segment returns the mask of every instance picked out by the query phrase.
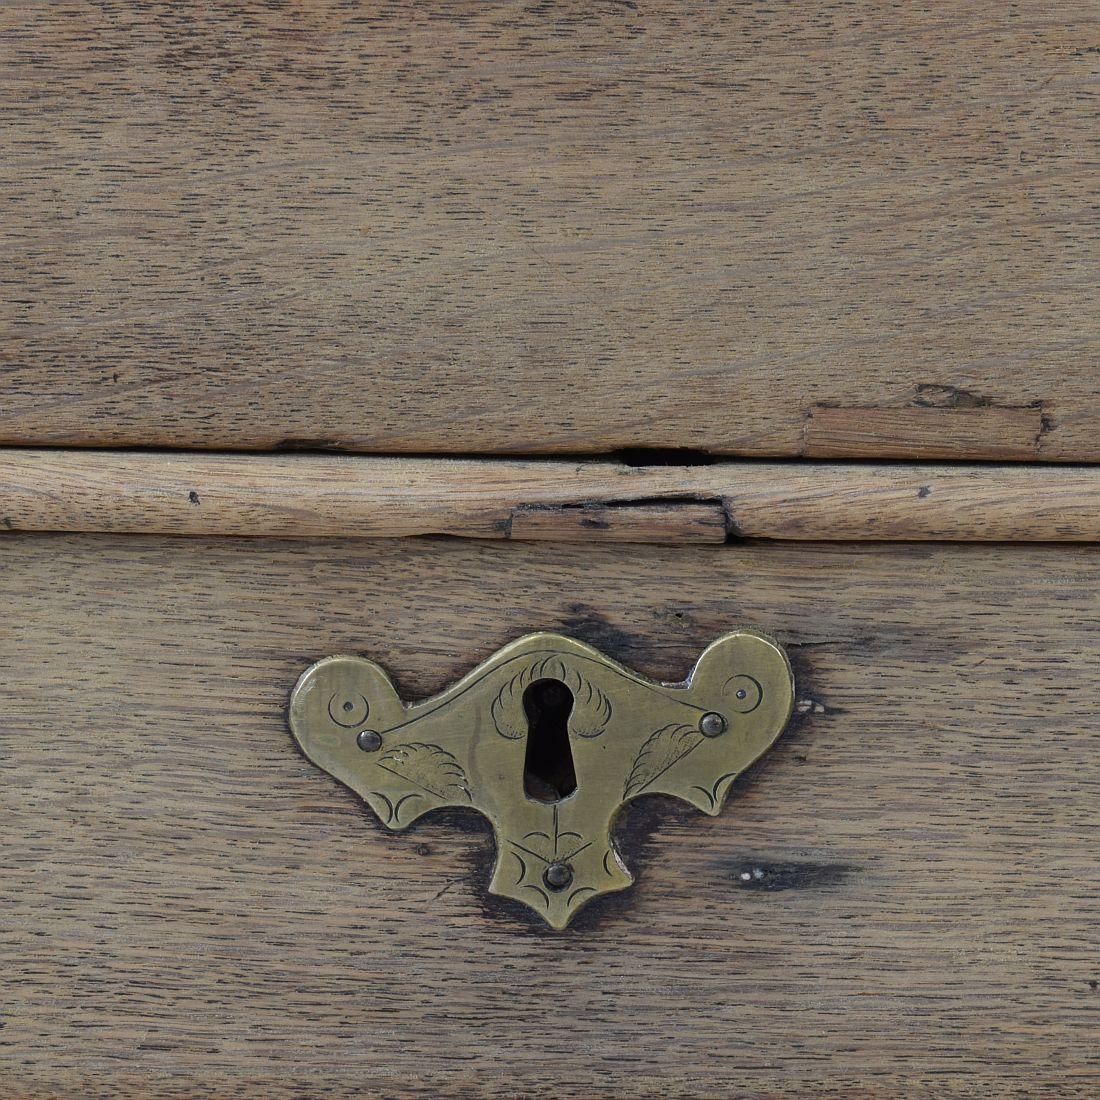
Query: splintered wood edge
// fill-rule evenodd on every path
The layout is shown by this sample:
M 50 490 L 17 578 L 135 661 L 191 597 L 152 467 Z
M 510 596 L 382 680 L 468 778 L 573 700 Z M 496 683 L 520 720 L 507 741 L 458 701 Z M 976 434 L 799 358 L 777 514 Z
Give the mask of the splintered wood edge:
M 727 462 L 708 466 L 627 466 L 618 463 L 295 455 L 247 455 L 0 449 L 0 531 L 54 531 L 284 537 L 393 537 L 441 535 L 494 539 L 713 545 L 737 538 L 804 540 L 1100 541 L 1100 468 L 1076 466 L 790 463 Z

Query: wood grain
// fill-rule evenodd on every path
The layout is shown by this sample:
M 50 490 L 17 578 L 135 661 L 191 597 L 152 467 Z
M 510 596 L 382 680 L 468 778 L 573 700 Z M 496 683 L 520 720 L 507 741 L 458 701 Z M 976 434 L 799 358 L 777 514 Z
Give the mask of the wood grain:
M 2 639 L 0 790 L 0 1094 L 7 1096 L 772 1096 L 1094 1097 L 1098 1091 L 1100 724 L 1095 646 L 1100 614 L 1100 550 L 1092 547 L 753 545 L 687 553 L 657 548 L 510 546 L 453 541 L 293 543 L 43 534 L 0 542 Z M 289 689 L 303 668 L 322 654 L 360 651 L 384 663 L 406 699 L 434 693 L 514 636 L 539 627 L 567 631 L 651 676 L 680 679 L 708 640 L 738 624 L 773 631 L 795 657 L 801 716 L 713 819 L 655 804 L 625 825 L 641 880 L 558 935 L 483 896 L 488 837 L 471 820 L 429 820 L 409 834 L 384 835 L 356 798 L 295 753 L 283 719 Z
M 0 531 L 87 531 L 200 535 L 327 537 L 386 537 L 442 534 L 491 539 L 687 544 L 725 542 L 727 537 L 811 540 L 1100 541 L 1100 469 L 1085 466 L 832 464 L 739 462 L 692 467 L 634 467 L 614 463 L 333 456 L 228 455 L 0 449 Z
M 992 407 L 987 406 L 950 408 L 928 407 L 886 408 L 814 406 L 806 422 L 803 453 L 809 457 L 924 459 L 958 460 L 979 455 L 992 460 L 1025 460 L 1035 457 L 1047 425 L 1039 405 L 1026 408 Z
M 1100 220 L 1097 216 L 1100 14 L 1095 3 L 946 0 L 935 5 L 856 3 L 491 2 L 153 4 L 127 0 L 114 5 L 15 3 L 0 14 L 0 114 L 5 154 L 0 163 L 0 356 L 0 441 L 214 448 L 324 447 L 387 452 L 599 453 L 630 447 L 692 447 L 726 455 L 787 456 L 802 453 L 807 413 L 820 405 L 897 411 L 921 406 L 930 392 L 953 395 L 970 455 L 1100 462 Z M 1045 428 L 1022 447 L 1015 409 L 1034 406 Z
M 592 542 L 628 542 L 667 545 L 711 545 L 725 543 L 729 534 L 725 507 L 719 499 L 708 502 L 694 502 L 687 500 L 653 503 L 638 499 L 605 504 L 598 501 L 575 504 L 524 504 L 508 508 L 498 525 L 501 536 L 519 541 Z

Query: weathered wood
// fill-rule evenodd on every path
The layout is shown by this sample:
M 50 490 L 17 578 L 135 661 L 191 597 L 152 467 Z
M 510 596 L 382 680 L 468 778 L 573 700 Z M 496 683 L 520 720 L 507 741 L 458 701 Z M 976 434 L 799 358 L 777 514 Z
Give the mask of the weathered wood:
M 521 547 L 451 541 L 292 543 L 24 535 L 0 541 L 0 748 L 0 1024 L 0 1093 L 16 1096 L 776 1096 L 1095 1096 L 1100 1085 L 1097 1059 L 1100 686 L 1095 649 L 1100 610 L 1100 550 L 1090 547 L 766 546 L 687 554 L 665 549 Z M 653 804 L 623 826 L 643 872 L 635 889 L 592 910 L 561 935 L 483 898 L 487 837 L 471 820 L 428 820 L 409 834 L 385 835 L 355 797 L 297 755 L 283 720 L 289 687 L 311 659 L 333 652 L 364 652 L 384 663 L 409 699 L 438 690 L 516 635 L 540 626 L 575 634 L 652 677 L 682 678 L 704 643 L 739 623 L 773 631 L 794 655 L 802 717 L 741 784 L 718 819 Z
M 628 542 L 669 545 L 720 544 L 728 540 L 727 519 L 723 504 L 718 499 L 708 503 L 670 500 L 661 504 L 627 500 L 604 504 L 598 502 L 575 504 L 523 504 L 508 509 L 508 517 L 500 521 L 499 530 L 505 537 L 522 541 L 596 542 Z
M 977 455 L 996 460 L 1024 460 L 1036 458 L 1047 423 L 1038 405 L 1028 408 L 966 407 L 949 408 L 929 407 L 886 408 L 814 406 L 806 423 L 803 453 L 808 457 L 831 458 L 964 459 Z
M 970 456 L 1100 461 L 1100 220 L 1095 213 L 1100 22 L 1096 4 L 943 0 L 935 5 L 791 2 L 362 3 L 155 5 L 128 0 L 111 6 L 16 3 L 0 17 L 2 159 L 0 181 L 2 379 L 0 433 L 2 441 L 218 448 L 333 447 L 392 452 L 605 452 L 626 447 L 687 447 L 759 457 L 802 453 L 807 412 L 824 404 L 857 408 L 866 424 L 940 396 L 962 408 L 951 428 Z M 829 454 L 866 454 L 858 440 Z
M 696 467 L 632 467 L 613 463 L 330 456 L 263 456 L 10 449 L 0 451 L 0 531 L 85 531 L 188 534 L 389 537 L 431 534 L 591 542 L 714 543 L 733 537 L 818 540 L 1100 541 L 1100 470 L 1094 467 L 723 463 Z

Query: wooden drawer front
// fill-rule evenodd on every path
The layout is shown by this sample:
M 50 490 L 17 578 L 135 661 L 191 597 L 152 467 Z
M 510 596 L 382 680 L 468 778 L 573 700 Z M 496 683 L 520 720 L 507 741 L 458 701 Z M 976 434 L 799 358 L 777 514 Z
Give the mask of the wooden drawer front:
M 448 541 L 299 543 L 44 534 L 7 539 L 0 548 L 4 616 L 0 814 L 3 824 L 0 1093 L 47 1095 L 360 1095 L 767 1095 L 956 1093 L 1094 1095 L 1100 1083 L 1096 1060 L 1100 685 L 1092 656 L 1100 613 L 1100 556 L 1093 547 L 749 546 L 699 550 L 494 546 Z M 713 820 L 657 799 L 634 808 L 621 833 L 641 875 L 633 891 L 594 903 L 562 934 L 484 892 L 490 837 L 479 819 L 448 814 L 388 836 L 354 796 L 295 752 L 283 719 L 289 688 L 307 663 L 330 652 L 361 652 L 384 663 L 407 699 L 439 690 L 510 639 L 539 627 L 572 633 L 652 677 L 679 679 L 711 638 L 740 624 L 774 632 L 795 660 L 800 713 L 779 743 L 735 787 L 725 813 Z
M 553 3 L 362 3 L 151 5 L 122 0 L 112 5 L 9 4 L 0 31 L 7 82 L 0 90 L 5 156 L 0 179 L 0 232 L 6 247 L 1 442 L 220 448 L 321 447 L 397 452 L 595 453 L 635 447 L 695 448 L 723 454 L 1100 460 L 1097 315 L 1100 311 L 1100 223 L 1096 216 L 1096 84 L 1100 70 L 1100 32 L 1095 4 L 946 0 L 931 4 L 557 0 Z

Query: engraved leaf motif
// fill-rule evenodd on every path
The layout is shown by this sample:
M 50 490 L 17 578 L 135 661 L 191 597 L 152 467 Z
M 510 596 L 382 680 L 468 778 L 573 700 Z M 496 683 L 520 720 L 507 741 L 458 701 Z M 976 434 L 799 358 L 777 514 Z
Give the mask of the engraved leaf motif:
M 490 708 L 495 727 L 500 735 L 511 740 L 519 740 L 527 734 L 527 724 L 522 702 L 523 694 L 527 687 L 541 679 L 556 679 L 565 684 L 575 697 L 569 721 L 571 731 L 581 738 L 589 739 L 597 737 L 605 732 L 613 711 L 612 703 L 603 691 L 555 654 L 527 666 L 505 683 L 493 701 Z
M 569 720 L 570 728 L 581 738 L 590 739 L 600 736 L 606 729 L 612 714 L 612 704 L 606 694 L 595 685 L 574 672 L 575 683 L 565 681 L 574 693 L 574 707 Z
M 380 767 L 440 798 L 447 799 L 462 797 L 469 801 L 470 795 L 466 774 L 454 755 L 437 745 L 420 742 L 411 742 L 395 746 L 387 751 L 379 760 Z
M 530 681 L 530 669 L 525 669 L 507 682 L 493 700 L 490 709 L 492 718 L 497 732 L 503 737 L 510 740 L 519 740 L 526 735 L 526 721 L 522 705 L 522 693 Z
M 641 746 L 624 788 L 624 799 L 640 793 L 698 746 L 705 739 L 697 728 L 681 724 L 671 724 L 654 732 Z

